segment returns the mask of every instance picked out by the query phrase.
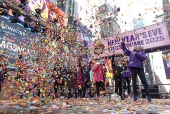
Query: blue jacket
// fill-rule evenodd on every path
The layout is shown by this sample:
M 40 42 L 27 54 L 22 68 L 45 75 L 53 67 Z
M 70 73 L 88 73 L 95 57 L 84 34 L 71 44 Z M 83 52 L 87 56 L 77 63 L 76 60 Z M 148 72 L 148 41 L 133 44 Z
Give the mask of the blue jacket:
M 128 67 L 133 68 L 139 68 L 143 69 L 144 68 L 143 64 L 144 60 L 145 62 L 146 56 L 144 52 L 136 51 L 136 54 L 134 54 L 134 52 L 127 49 L 124 43 L 121 43 L 122 48 L 123 50 L 129 57 Z

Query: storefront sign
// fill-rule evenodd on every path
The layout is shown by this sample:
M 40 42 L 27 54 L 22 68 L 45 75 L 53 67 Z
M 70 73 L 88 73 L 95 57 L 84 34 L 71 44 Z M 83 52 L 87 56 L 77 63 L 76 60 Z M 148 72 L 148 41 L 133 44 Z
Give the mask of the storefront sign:
M 136 30 L 127 32 L 125 33 L 119 34 L 119 35 L 107 38 L 104 38 L 100 40 L 96 41 L 94 41 L 91 45 L 92 50 L 92 54 L 93 58 L 97 58 L 106 56 L 110 56 L 114 54 L 115 53 L 120 54 L 118 53 L 123 53 L 122 49 L 121 48 L 121 39 L 124 39 L 126 44 L 126 47 L 130 49 L 131 50 L 133 50 L 135 44 L 136 45 L 140 45 L 144 47 L 144 49 L 150 49 L 162 46 L 166 46 L 170 44 L 170 40 L 167 28 L 166 22 L 161 22 L 163 23 L 160 23 L 150 26 Z

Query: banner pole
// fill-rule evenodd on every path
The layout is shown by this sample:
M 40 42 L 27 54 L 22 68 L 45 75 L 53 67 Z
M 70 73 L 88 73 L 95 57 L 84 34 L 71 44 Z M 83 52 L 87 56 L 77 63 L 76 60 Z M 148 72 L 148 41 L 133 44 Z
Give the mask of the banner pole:
M 153 74 L 152 72 L 153 80 L 153 84 L 156 84 L 155 74 L 154 76 L 155 72 L 154 67 L 153 57 L 155 56 L 151 55 L 152 61 L 152 66 L 153 64 L 152 68 Z

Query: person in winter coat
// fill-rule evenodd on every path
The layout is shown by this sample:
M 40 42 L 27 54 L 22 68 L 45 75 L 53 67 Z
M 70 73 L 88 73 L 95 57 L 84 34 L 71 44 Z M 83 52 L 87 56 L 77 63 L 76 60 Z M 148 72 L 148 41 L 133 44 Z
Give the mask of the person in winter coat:
M 115 64 L 113 68 L 114 73 L 115 87 L 115 93 L 117 93 L 121 98 L 123 101 L 122 90 L 122 75 L 123 69 L 121 65 L 117 62 L 115 60 Z
M 75 91 L 75 90 L 77 83 L 77 74 L 72 72 L 71 74 L 70 72 L 70 75 L 68 79 L 67 86 L 69 93 L 68 94 L 68 98 L 72 98 L 74 95 L 72 94 L 76 94 Z M 75 92 L 72 91 L 73 89 L 74 91 Z
M 122 72 L 123 80 L 123 85 L 124 93 L 126 89 L 129 96 L 131 92 L 130 86 L 131 80 L 132 75 L 130 70 L 127 65 L 128 62 L 124 62 L 126 63 L 123 63 L 123 74 Z
M 75 95 L 76 99 L 78 97 L 82 98 L 82 90 L 83 92 L 82 88 L 83 84 L 82 79 L 83 81 L 82 77 L 83 79 L 83 73 L 81 65 L 81 60 L 79 57 L 78 62 L 78 67 L 77 71 L 78 69 L 77 74 L 77 82 L 76 93 L 76 97 Z
M 137 101 L 139 97 L 139 94 L 137 90 L 137 85 L 136 83 L 137 79 L 137 75 L 138 75 L 143 85 L 146 92 L 146 97 L 149 102 L 151 101 L 150 93 L 148 84 L 146 80 L 144 72 L 144 68 L 143 64 L 146 58 L 146 56 L 144 52 L 142 47 L 140 46 L 135 46 L 133 51 L 131 51 L 126 48 L 124 39 L 123 38 L 121 43 L 122 49 L 129 57 L 128 67 L 130 68 L 132 75 L 133 91 L 134 97 L 134 101 Z
M 104 80 L 103 76 L 103 72 L 104 72 L 103 68 L 103 64 L 99 63 L 94 60 L 93 61 L 92 65 L 93 63 L 92 67 L 93 73 L 93 81 L 96 85 L 96 88 L 97 96 L 101 95 L 100 94 L 100 89 L 102 89 L 104 85 L 103 84 L 103 78 Z
M 90 80 L 90 74 L 91 66 L 90 65 L 92 63 L 88 63 L 90 64 L 84 67 L 83 69 L 81 65 L 82 71 L 83 73 L 82 74 L 83 88 L 82 87 L 83 91 L 83 99 L 85 96 L 87 91 L 89 91 L 91 85 Z

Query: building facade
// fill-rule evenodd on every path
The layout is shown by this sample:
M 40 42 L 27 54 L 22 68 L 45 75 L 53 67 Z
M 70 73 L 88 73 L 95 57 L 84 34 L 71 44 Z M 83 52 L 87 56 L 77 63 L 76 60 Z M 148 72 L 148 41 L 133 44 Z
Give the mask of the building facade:
M 111 6 L 109 3 L 105 2 L 102 6 L 99 7 L 99 12 L 97 16 L 100 17 L 100 25 L 101 31 L 100 29 L 101 38 L 104 38 L 113 36 L 117 34 L 120 34 L 121 30 L 120 26 L 119 25 L 116 20 L 117 12 L 118 11 L 117 8 Z
M 168 30 L 170 33 L 170 6 L 169 8 L 170 3 L 169 0 L 163 0 L 164 13 L 163 11 L 164 15 L 164 20 L 165 20 L 167 24 Z
M 66 15 L 68 15 L 68 24 L 73 24 L 71 23 L 75 20 L 74 17 L 77 16 L 78 18 L 78 3 L 74 0 L 55 0 L 58 2 L 56 3 L 57 7 L 58 7 L 64 12 L 65 12 Z
M 142 18 L 138 18 L 140 19 L 133 18 L 134 29 L 139 29 L 144 27 L 145 26 L 144 21 L 144 19 Z

